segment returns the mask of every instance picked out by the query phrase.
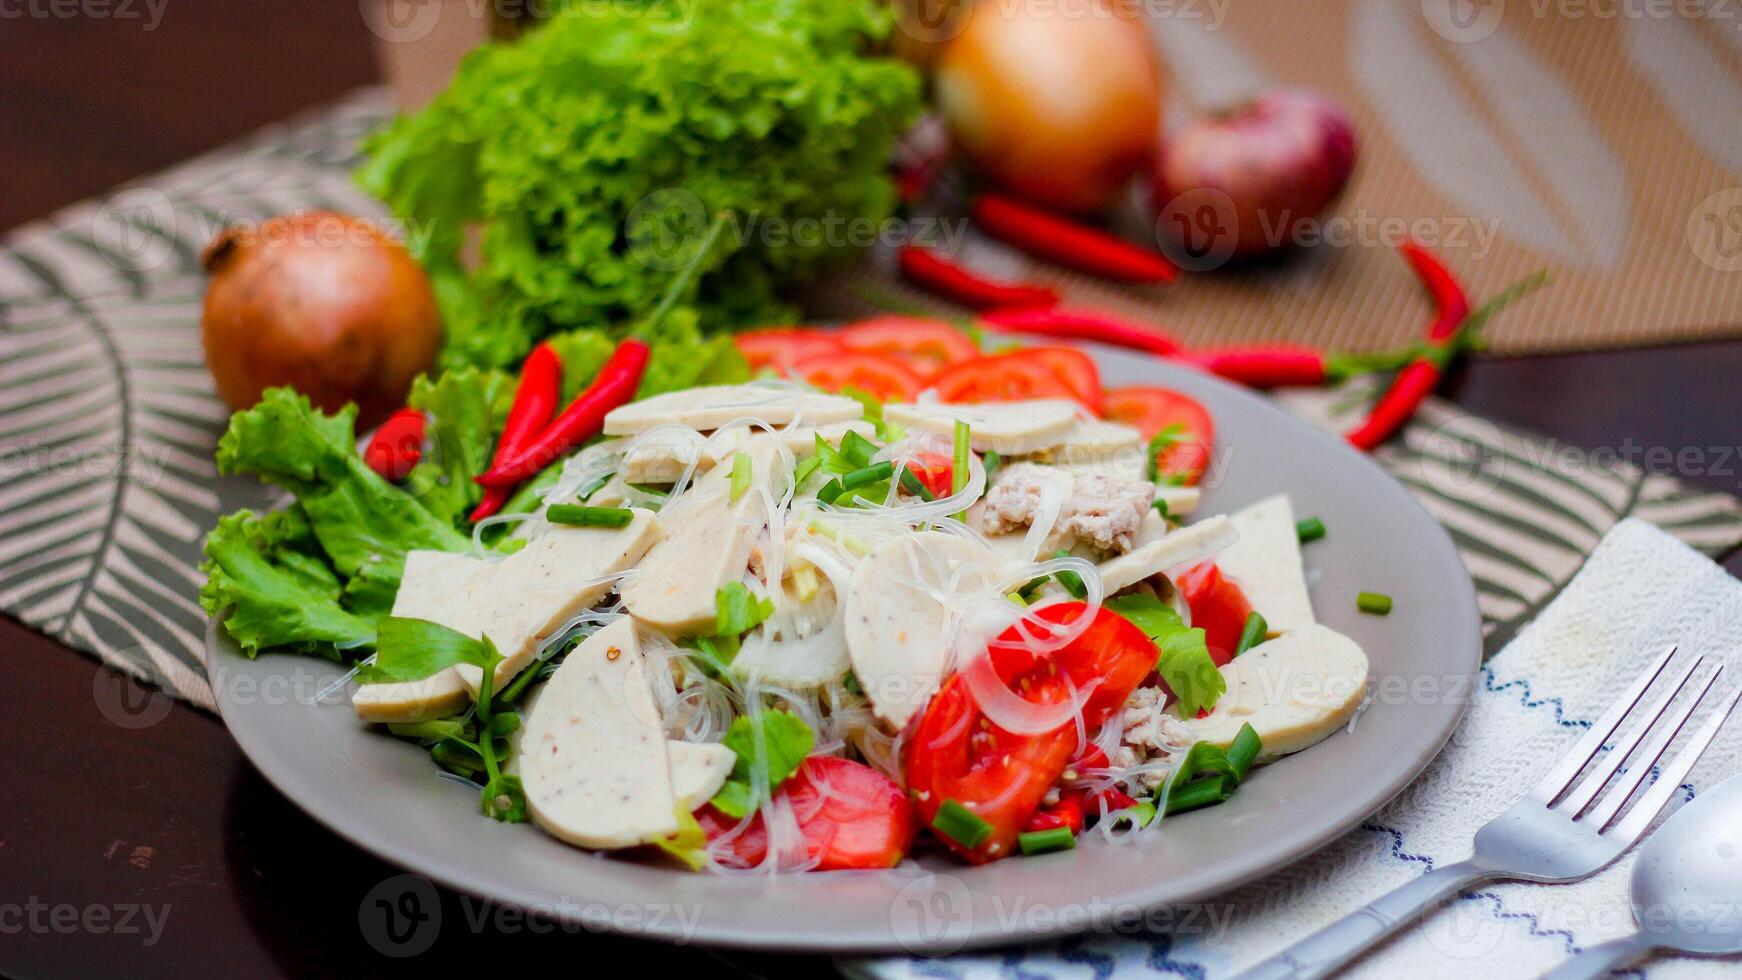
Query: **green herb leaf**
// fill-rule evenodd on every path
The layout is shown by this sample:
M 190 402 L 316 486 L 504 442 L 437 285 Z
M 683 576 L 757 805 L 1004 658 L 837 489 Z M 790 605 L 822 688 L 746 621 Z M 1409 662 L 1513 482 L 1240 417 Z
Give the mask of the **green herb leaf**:
M 732 582 L 720 588 L 716 594 L 716 634 L 723 636 L 740 636 L 759 625 L 773 613 L 772 599 L 757 596 L 740 582 Z
M 389 617 L 381 623 L 377 638 L 375 663 L 359 668 L 359 683 L 384 683 L 422 680 L 456 664 L 468 664 L 480 667 L 500 659 L 488 636 L 476 639 L 441 624 L 419 619 Z
M 1105 605 L 1134 624 L 1154 641 L 1158 649 L 1157 671 L 1170 692 L 1175 696 L 1180 714 L 1188 719 L 1212 708 L 1226 690 L 1226 681 L 1209 655 L 1203 629 L 1185 627 L 1177 612 L 1150 595 L 1126 595 L 1113 597 Z
M 741 716 L 734 721 L 722 742 L 739 756 L 730 776 L 711 802 L 717 809 L 731 817 L 740 818 L 759 807 L 781 784 L 793 774 L 808 755 L 814 743 L 814 734 L 807 724 L 792 713 L 781 710 L 763 710 L 755 717 Z M 759 767 L 762 771 L 760 778 L 756 773 Z

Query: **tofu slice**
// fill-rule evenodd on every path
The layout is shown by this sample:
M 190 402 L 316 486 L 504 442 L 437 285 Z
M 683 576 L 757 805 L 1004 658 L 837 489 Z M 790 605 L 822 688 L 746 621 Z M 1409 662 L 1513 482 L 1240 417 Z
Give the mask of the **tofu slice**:
M 752 489 L 735 503 L 730 500 L 730 468 L 718 466 L 699 479 L 666 513 L 668 532 L 646 554 L 634 574 L 620 589 L 627 611 L 648 627 L 680 636 L 710 630 L 716 618 L 715 594 L 728 582 L 739 580 L 748 567 L 751 551 L 767 520 L 765 504 L 754 487 L 769 487 L 776 456 L 771 439 L 760 439 L 751 443 Z
M 1238 540 L 1239 536 L 1226 515 L 1216 515 L 1205 520 L 1176 529 L 1125 554 L 1104 562 L 1098 566 L 1105 594 L 1110 596 L 1151 576 L 1183 564 L 1204 558 L 1228 548 Z
M 1035 452 L 1035 461 L 1066 465 L 1117 467 L 1119 475 L 1126 475 L 1126 470 L 1135 470 L 1134 478 L 1141 478 L 1147 466 L 1145 441 L 1138 430 L 1124 424 L 1095 419 L 1077 419 L 1059 443 Z
M 964 592 L 990 588 L 997 569 L 991 554 L 973 542 L 952 534 L 934 531 L 901 536 L 879 545 L 856 567 L 845 606 L 845 638 L 852 667 L 878 718 L 899 730 L 937 689 L 949 659 L 954 622 L 944 599 L 952 581 Z
M 585 848 L 610 849 L 638 846 L 675 832 L 678 826 L 669 752 L 632 621 L 625 616 L 598 631 L 573 650 L 549 680 L 526 721 L 518 767 L 532 820 L 554 837 Z
M 648 440 L 625 453 L 618 473 L 627 483 L 658 485 L 671 484 L 679 478 L 691 459 L 695 459 L 698 473 L 712 468 L 744 448 L 755 437 L 768 435 L 760 430 L 734 429 L 725 437 L 715 433 L 705 450 L 698 452 L 694 441 L 676 438 Z M 808 455 L 814 447 L 819 433 L 828 444 L 838 447 L 850 430 L 868 438 L 875 434 L 875 425 L 865 421 L 852 421 L 819 426 L 796 426 L 779 433 L 780 441 L 797 456 Z
M 667 753 L 670 766 L 672 791 L 678 805 L 687 810 L 693 811 L 716 795 L 730 774 L 737 760 L 737 755 L 732 749 L 717 743 L 696 743 L 670 739 L 667 743 Z
M 394 617 L 424 619 L 473 635 L 473 628 L 466 616 L 467 600 L 490 566 L 485 561 L 462 553 L 421 550 L 408 552 L 402 580 L 391 611 Z M 406 682 L 361 685 L 351 697 L 356 716 L 366 722 L 378 723 L 422 721 L 458 713 L 470 701 L 470 695 L 457 669 L 449 667 L 428 678 Z
M 1244 723 L 1251 723 L 1263 743 L 1261 758 L 1269 760 L 1308 748 L 1346 725 L 1363 700 L 1369 668 L 1368 658 L 1353 640 L 1325 626 L 1314 624 L 1253 647 L 1221 668 L 1229 688 L 1204 718 L 1180 719 L 1201 739 L 1226 748 Z
M 745 384 L 726 386 L 706 386 L 676 391 L 620 406 L 606 415 L 602 431 L 607 435 L 632 435 L 662 424 L 678 424 L 700 431 L 710 431 L 747 416 L 778 427 L 797 421 L 812 426 L 856 420 L 863 416 L 863 405 L 851 398 L 774 385 Z
M 884 407 L 884 417 L 908 428 L 952 439 L 955 421 L 966 421 L 970 427 L 970 445 L 977 452 L 993 451 L 1009 455 L 1031 453 L 1059 443 L 1077 423 L 1079 405 L 1069 400 L 1041 399 L 1037 400 L 967 404 L 928 403 L 922 404 L 889 404 Z
M 472 629 L 489 637 L 502 657 L 493 682 L 498 689 L 534 659 L 540 644 L 575 614 L 600 603 L 614 583 L 600 580 L 634 566 L 657 540 L 661 526 L 653 512 L 636 509 L 630 523 L 621 528 L 574 527 L 549 524 L 521 550 L 489 568 L 489 580 L 469 598 L 466 619 Z M 481 669 L 464 663 L 454 668 L 473 697 L 480 687 Z
M 1278 493 L 1229 516 L 1240 539 L 1218 555 L 1217 564 L 1223 575 L 1239 586 L 1256 611 L 1264 617 L 1272 634 L 1283 634 L 1311 626 L 1315 621 L 1305 577 L 1294 514 L 1287 496 Z

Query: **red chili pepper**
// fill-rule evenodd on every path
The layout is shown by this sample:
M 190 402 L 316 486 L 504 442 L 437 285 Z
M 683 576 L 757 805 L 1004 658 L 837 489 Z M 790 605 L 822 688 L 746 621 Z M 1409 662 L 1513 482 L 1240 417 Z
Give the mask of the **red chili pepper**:
M 1459 328 L 1469 317 L 1470 310 L 1466 292 L 1440 260 L 1420 245 L 1410 242 L 1403 245 L 1401 251 L 1435 300 L 1436 313 L 1428 328 L 1429 350 L 1398 372 L 1391 385 L 1375 403 L 1364 421 L 1345 435 L 1348 441 L 1360 449 L 1371 450 L 1384 442 L 1413 417 L 1421 404 L 1436 388 L 1443 374 L 1445 360 L 1455 351 Z
M 512 486 L 531 477 L 561 456 L 601 431 L 605 414 L 632 399 L 646 367 L 650 352 L 648 345 L 639 339 L 631 338 L 621 342 L 587 389 L 580 393 L 541 434 L 507 459 L 498 462 L 475 480 L 483 486 Z
M 421 459 L 426 423 L 425 415 L 417 409 L 404 408 L 395 412 L 379 426 L 364 451 L 364 461 L 370 469 L 385 479 L 396 482 L 405 478 Z
M 929 248 L 911 244 L 903 247 L 899 255 L 899 264 L 904 277 L 940 296 L 977 310 L 998 307 L 1049 307 L 1059 303 L 1059 294 L 1050 287 L 1002 282 L 988 279 L 945 258 Z
M 1156 329 L 1123 319 L 1108 313 L 1079 309 L 1050 308 L 1046 309 L 999 309 L 982 314 L 981 319 L 986 325 L 1005 331 L 1096 342 L 1144 351 L 1161 356 L 1173 356 L 1183 349 L 1177 341 Z
M 1286 345 L 1275 345 L 1182 352 L 1180 359 L 1226 379 L 1256 388 L 1324 385 L 1343 376 L 1330 355 L 1310 347 Z
M 493 467 L 513 457 L 544 429 L 554 415 L 560 394 L 562 370 L 561 358 L 548 343 L 539 343 L 522 364 L 521 378 L 492 458 Z M 469 517 L 474 523 L 497 513 L 511 496 L 513 488 L 509 486 L 492 486 L 485 489 L 482 498 Z
M 1113 280 L 1146 283 L 1174 281 L 1177 268 L 1163 255 L 1065 217 L 995 194 L 983 193 L 975 201 L 971 210 L 972 219 L 987 233 L 1029 253 L 1067 267 Z

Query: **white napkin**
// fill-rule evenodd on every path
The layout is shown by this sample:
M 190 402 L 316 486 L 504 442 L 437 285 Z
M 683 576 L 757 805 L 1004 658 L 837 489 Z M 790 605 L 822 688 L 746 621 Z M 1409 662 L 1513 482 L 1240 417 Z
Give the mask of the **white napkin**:
M 1291 868 L 1208 903 L 1217 911 L 1197 935 L 1080 936 L 1054 944 L 933 960 L 896 958 L 844 962 L 850 972 L 887 978 L 962 978 L 970 980 L 1153 976 L 1225 977 L 1261 960 L 1425 870 L 1466 857 L 1476 828 L 1508 807 L 1668 643 L 1731 664 L 1713 695 L 1729 692 L 1742 678 L 1742 584 L 1712 562 L 1650 523 L 1630 518 L 1611 529 L 1561 595 L 1482 669 L 1477 697 L 1450 745 L 1413 785 L 1362 827 Z M 1633 931 L 1627 893 L 1632 854 L 1591 879 L 1574 885 L 1491 884 L 1464 895 L 1359 962 L 1347 975 L 1360 978 L 1535 977 L 1580 949 Z M 1742 719 L 1733 719 L 1692 774 L 1684 797 L 1737 771 L 1742 760 Z M 1660 957 L 1642 967 L 1650 977 L 1737 977 L 1742 961 Z

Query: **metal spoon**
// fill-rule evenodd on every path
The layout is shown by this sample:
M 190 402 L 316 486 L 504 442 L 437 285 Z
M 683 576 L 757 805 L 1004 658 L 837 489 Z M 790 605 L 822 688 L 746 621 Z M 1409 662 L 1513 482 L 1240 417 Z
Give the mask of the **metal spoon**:
M 1541 980 L 1582 980 L 1599 977 L 1659 949 L 1705 955 L 1742 954 L 1742 774 L 1710 788 L 1682 807 L 1640 848 L 1631 881 L 1631 901 L 1638 933 L 1588 948 L 1546 975 Z

